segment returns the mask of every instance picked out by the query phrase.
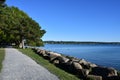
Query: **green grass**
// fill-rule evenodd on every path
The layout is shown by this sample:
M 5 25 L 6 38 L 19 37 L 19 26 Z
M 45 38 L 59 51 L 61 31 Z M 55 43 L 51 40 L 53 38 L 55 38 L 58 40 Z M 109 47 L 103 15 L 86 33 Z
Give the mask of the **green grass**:
M 0 73 L 2 68 L 2 63 L 4 59 L 5 53 L 4 49 L 2 48 L 0 48 Z
M 36 53 L 35 55 L 35 51 L 34 53 L 31 49 L 20 49 L 18 50 L 32 58 L 34 60 L 39 64 L 40 64 L 44 67 L 46 68 L 52 73 L 59 77 L 60 80 L 80 80 L 80 79 L 76 77 L 76 76 L 66 72 L 65 71 L 58 68 L 54 65 L 48 62 L 50 61 L 46 60 L 38 55 Z

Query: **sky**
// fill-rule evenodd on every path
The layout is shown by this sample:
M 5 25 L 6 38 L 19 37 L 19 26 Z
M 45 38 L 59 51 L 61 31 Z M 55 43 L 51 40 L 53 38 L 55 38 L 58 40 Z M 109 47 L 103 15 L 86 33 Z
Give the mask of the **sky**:
M 9 6 L 15 6 L 27 13 L 30 17 L 38 22 L 42 28 L 46 30 L 46 34 L 44 35 L 42 39 L 45 40 L 64 41 L 86 41 L 113 42 L 120 42 L 120 0 L 15 0 L 6 0 L 6 4 Z

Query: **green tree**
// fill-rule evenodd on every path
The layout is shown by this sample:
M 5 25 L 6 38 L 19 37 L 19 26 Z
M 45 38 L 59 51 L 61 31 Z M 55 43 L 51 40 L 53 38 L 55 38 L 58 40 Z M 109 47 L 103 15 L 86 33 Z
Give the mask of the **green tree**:
M 0 4 L 4 4 L 6 0 L 0 0 Z
M 5 1 L 7 0 L 0 0 L 0 8 L 2 5 L 2 7 L 6 6 Z
M 1 37 L 0 40 L 1 38 L 0 42 L 4 42 L 3 41 L 7 43 L 14 43 L 18 46 L 21 47 L 25 46 L 23 44 L 24 40 L 26 40 L 26 43 L 31 46 L 38 46 L 43 45 L 42 39 L 41 39 L 43 35 L 44 35 L 46 31 L 41 29 L 41 27 L 36 21 L 31 18 L 24 12 L 15 7 L 11 7 L 5 6 L 7 7 L 0 7 L 0 33 Z

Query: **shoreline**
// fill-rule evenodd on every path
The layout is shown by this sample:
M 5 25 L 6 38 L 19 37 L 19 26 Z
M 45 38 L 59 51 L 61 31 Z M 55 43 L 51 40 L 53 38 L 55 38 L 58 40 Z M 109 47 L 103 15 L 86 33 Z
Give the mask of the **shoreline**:
M 34 48 L 33 50 L 40 56 L 41 56 L 49 61 L 56 66 L 66 71 L 79 76 L 79 77 L 83 79 L 93 77 L 97 79 L 99 78 L 99 80 L 102 80 L 103 77 L 103 80 L 106 80 L 107 77 L 107 80 L 111 79 L 114 80 L 114 78 L 116 79 L 120 78 L 120 76 L 118 76 L 118 71 L 116 69 L 109 67 L 100 66 L 93 63 L 87 61 L 83 59 L 80 59 L 70 56 L 61 55 L 61 54 L 50 51 L 47 51 L 42 49 Z
M 120 46 L 114 45 L 92 45 L 82 44 L 84 45 L 78 44 L 45 44 L 45 46 L 43 47 L 37 47 L 35 48 L 40 48 L 56 52 L 57 53 L 64 54 L 62 55 L 68 56 L 72 56 L 77 58 L 80 59 L 82 58 L 87 60 L 88 61 L 92 62 L 99 65 L 108 67 L 111 66 L 117 69 L 118 70 L 120 70 L 119 60 L 120 62 L 120 60 L 118 56 L 120 51 Z

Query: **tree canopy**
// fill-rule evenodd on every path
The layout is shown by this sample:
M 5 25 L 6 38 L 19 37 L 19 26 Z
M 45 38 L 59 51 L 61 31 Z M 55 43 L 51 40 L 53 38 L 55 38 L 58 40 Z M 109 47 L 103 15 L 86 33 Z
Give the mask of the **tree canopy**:
M 43 45 L 42 39 L 41 39 L 44 34 L 46 31 L 41 29 L 41 27 L 36 21 L 29 17 L 26 13 L 21 10 L 20 10 L 16 7 L 11 7 L 5 6 L 7 7 L 0 6 L 0 43 L 16 43 L 14 44 L 19 45 L 21 44 L 24 39 L 28 45 L 33 46 L 38 46 Z
M 0 6 L 3 6 L 1 7 L 5 6 L 5 1 L 7 0 L 0 0 Z

